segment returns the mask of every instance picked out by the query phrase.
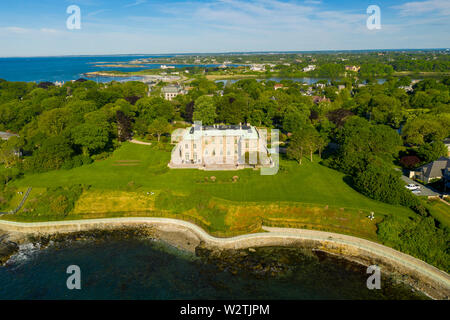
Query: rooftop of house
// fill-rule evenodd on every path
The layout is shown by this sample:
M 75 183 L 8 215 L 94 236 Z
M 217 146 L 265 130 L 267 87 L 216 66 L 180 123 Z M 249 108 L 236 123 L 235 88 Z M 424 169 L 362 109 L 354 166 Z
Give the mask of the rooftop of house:
M 9 138 L 14 136 L 18 136 L 17 134 L 6 132 L 1 132 L 0 130 L 0 139 L 4 140 L 8 140 Z
M 182 89 L 182 87 L 178 85 L 168 85 L 170 86 L 166 86 L 161 89 L 163 93 L 179 93 Z
M 202 126 L 198 126 L 194 125 L 189 129 L 187 129 L 184 135 L 183 139 L 195 140 L 201 137 L 210 137 L 233 136 L 237 136 L 241 137 L 245 139 L 258 139 L 259 135 L 255 127 L 248 125 L 220 125 Z
M 425 165 L 418 168 L 418 171 L 422 172 L 425 177 L 439 177 L 443 175 L 443 170 L 449 169 L 450 165 L 450 158 L 446 157 L 442 157 L 437 160 L 429 163 Z

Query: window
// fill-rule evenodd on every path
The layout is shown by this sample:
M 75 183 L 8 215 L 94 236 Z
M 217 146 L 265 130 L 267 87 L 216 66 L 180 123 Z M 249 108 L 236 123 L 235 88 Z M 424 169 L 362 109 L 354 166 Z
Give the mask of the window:
M 189 147 L 189 145 L 187 144 L 185 144 L 185 149 L 188 149 Z
M 189 153 L 186 153 L 185 155 L 185 159 L 188 160 L 189 160 Z
M 193 148 L 196 149 L 196 144 L 193 144 Z
M 249 142 L 246 142 L 246 148 L 249 148 Z
M 228 155 L 230 155 L 230 151 L 228 149 L 227 154 Z
M 197 162 L 197 155 L 195 152 L 193 156 L 195 162 L 196 160 Z

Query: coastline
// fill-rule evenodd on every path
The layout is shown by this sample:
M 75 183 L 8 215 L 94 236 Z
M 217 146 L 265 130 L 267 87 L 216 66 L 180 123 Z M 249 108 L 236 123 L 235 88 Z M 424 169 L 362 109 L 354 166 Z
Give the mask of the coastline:
M 164 218 L 129 217 L 127 218 L 118 218 L 32 223 L 23 223 L 0 220 L 0 230 L 8 233 L 9 241 L 16 243 L 26 242 L 29 236 L 61 234 L 93 230 L 112 230 L 127 227 L 151 227 L 153 236 L 183 250 L 194 252 L 198 246 L 214 251 L 231 249 L 238 250 L 256 247 L 301 247 L 324 252 L 341 256 L 351 261 L 367 266 L 375 264 L 380 266 L 381 270 L 399 279 L 435 299 L 450 299 L 450 275 L 418 259 L 385 246 L 366 240 L 350 236 L 320 231 L 300 229 L 272 228 L 264 227 L 265 233 L 248 234 L 231 238 L 215 238 L 196 225 L 180 220 Z

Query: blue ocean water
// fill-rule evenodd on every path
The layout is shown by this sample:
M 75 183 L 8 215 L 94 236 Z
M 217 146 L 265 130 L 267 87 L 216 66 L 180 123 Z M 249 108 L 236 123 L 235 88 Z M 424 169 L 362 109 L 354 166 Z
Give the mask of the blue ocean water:
M 366 286 L 367 275 L 363 267 L 330 257 L 317 258 L 313 256 L 305 256 L 290 263 L 290 272 L 282 276 L 260 276 L 244 270 L 234 273 L 205 262 L 191 253 L 179 250 L 161 241 L 129 240 L 90 241 L 78 241 L 62 247 L 52 246 L 42 250 L 33 249 L 33 247 L 23 248 L 19 254 L 13 257 L 7 265 L 0 268 L 0 299 L 150 299 L 154 300 L 171 299 L 415 299 L 424 297 L 412 292 L 410 288 L 403 285 L 394 285 L 382 278 L 382 290 L 368 290 Z M 68 290 L 66 284 L 68 276 L 66 270 L 69 265 L 78 265 L 81 270 L 81 290 Z M 253 255 L 251 259 L 258 261 L 258 257 Z M 266 256 L 274 254 L 266 252 Z
M 124 68 L 95 66 L 99 63 L 125 63 L 140 58 L 171 57 L 165 56 L 122 55 L 120 56 L 80 56 L 48 57 L 0 58 L 0 79 L 11 81 L 39 82 L 46 81 L 66 81 L 75 80 L 83 77 L 83 74 L 87 72 L 112 70 L 127 71 L 137 71 L 145 69 L 155 69 L 160 68 L 161 64 L 149 64 L 134 68 L 130 67 Z M 108 82 L 115 79 L 128 80 L 138 79 L 138 77 L 123 78 L 105 77 L 96 77 L 90 79 L 101 82 Z M 195 65 L 172 65 L 178 68 L 183 67 L 189 67 Z M 213 67 L 217 64 L 208 64 L 206 65 L 196 65 L 204 67 Z

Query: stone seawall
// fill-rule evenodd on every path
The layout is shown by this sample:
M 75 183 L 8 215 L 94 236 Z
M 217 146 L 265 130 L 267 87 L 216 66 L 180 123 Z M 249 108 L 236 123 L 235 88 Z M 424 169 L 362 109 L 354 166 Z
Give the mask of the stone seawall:
M 381 269 L 382 273 L 387 273 L 409 284 L 436 299 L 450 299 L 450 275 L 418 259 L 377 243 L 355 237 L 332 233 L 319 231 L 299 229 L 273 228 L 265 227 L 266 233 L 249 234 L 230 238 L 217 238 L 210 235 L 199 227 L 189 222 L 173 219 L 162 218 L 130 217 L 128 218 L 117 218 L 67 221 L 32 223 L 22 223 L 0 220 L 0 229 L 15 234 L 18 239 L 20 235 L 66 233 L 99 229 L 115 229 L 119 228 L 146 225 L 153 228 L 157 237 L 183 249 L 193 251 L 200 244 L 214 250 L 227 249 L 244 249 L 253 247 L 272 246 L 288 246 L 308 248 L 342 256 L 350 260 L 367 266 L 377 264 Z

